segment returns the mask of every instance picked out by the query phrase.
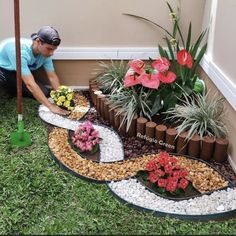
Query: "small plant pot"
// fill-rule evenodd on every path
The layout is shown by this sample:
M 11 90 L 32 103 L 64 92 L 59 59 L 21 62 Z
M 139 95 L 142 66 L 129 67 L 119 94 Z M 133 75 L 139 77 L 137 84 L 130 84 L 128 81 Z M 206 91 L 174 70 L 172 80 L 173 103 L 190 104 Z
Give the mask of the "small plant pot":
M 86 159 L 91 160 L 95 162 L 100 162 L 100 148 L 99 144 L 96 144 L 91 151 L 85 151 L 85 152 L 80 150 L 72 141 L 71 137 L 73 136 L 74 132 L 75 131 L 70 130 L 69 132 L 69 136 L 68 141 L 70 144 L 73 150 L 77 152 L 80 156 Z

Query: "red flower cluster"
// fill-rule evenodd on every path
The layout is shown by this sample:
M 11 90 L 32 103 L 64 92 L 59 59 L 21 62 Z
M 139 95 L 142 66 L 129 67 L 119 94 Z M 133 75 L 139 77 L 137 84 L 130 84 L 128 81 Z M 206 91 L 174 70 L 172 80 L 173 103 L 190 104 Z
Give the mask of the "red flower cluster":
M 159 187 L 164 189 L 165 191 L 173 193 L 174 192 L 178 189 L 182 189 L 185 190 L 189 183 L 189 181 L 185 178 L 188 174 L 188 172 L 180 167 L 177 163 L 177 159 L 176 158 L 171 156 L 166 152 L 160 152 L 159 157 L 159 158 L 149 161 L 146 165 L 146 169 L 149 173 L 148 180 L 152 183 L 156 183 Z

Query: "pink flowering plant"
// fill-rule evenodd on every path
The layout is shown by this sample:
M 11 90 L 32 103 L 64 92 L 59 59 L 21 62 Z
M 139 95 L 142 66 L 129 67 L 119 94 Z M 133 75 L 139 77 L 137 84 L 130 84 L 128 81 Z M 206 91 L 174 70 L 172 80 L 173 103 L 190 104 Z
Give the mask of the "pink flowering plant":
M 119 108 L 119 112 L 125 114 L 121 123 L 126 125 L 126 130 L 128 130 L 132 121 L 135 116 L 142 116 L 150 119 L 157 114 L 162 114 L 172 108 L 177 104 L 182 103 L 182 99 L 184 94 L 188 96 L 194 93 L 203 93 L 204 88 L 204 84 L 203 80 L 199 79 L 196 73 L 196 70 L 206 50 L 207 44 L 204 44 L 201 48 L 201 43 L 207 31 L 203 31 L 199 36 L 196 41 L 192 43 L 191 34 L 192 29 L 190 21 L 186 40 L 184 40 L 179 24 L 179 19 L 178 14 L 174 12 L 169 3 L 167 3 L 170 13 L 173 29 L 171 33 L 160 25 L 145 18 L 130 14 L 125 14 L 148 22 L 165 32 L 165 37 L 166 47 L 158 46 L 160 56 L 154 59 L 150 58 L 145 62 L 139 59 L 132 60 L 125 64 L 122 60 L 119 64 L 112 63 L 103 65 L 102 72 L 98 74 L 97 79 L 100 89 L 106 94 L 108 99 L 114 106 L 114 108 Z
M 190 182 L 187 180 L 188 172 L 184 169 L 180 167 L 177 161 L 177 158 L 174 157 L 169 155 L 168 153 L 163 151 L 159 153 L 159 158 L 149 161 L 146 165 L 146 170 L 148 174 L 147 180 L 153 184 L 155 184 L 159 193 L 168 193 L 173 195 L 178 194 L 186 190 Z
M 207 47 L 206 42 L 202 47 L 201 44 L 208 30 L 204 30 L 197 39 L 196 42 L 192 43 L 192 27 L 190 21 L 187 35 L 187 39 L 185 40 L 179 24 L 180 19 L 177 12 L 174 11 L 167 1 L 167 5 L 169 9 L 173 27 L 172 33 L 158 24 L 143 17 L 125 13 L 125 15 L 131 16 L 148 22 L 155 26 L 159 29 L 163 30 L 166 34 L 164 38 L 166 43 L 167 47 L 158 46 L 160 58 L 156 59 L 150 59 L 149 66 L 147 66 L 142 60 L 134 60 L 129 62 L 130 69 L 128 71 L 125 77 L 124 84 L 125 87 L 129 87 L 141 85 L 147 88 L 155 90 L 150 97 L 152 106 L 150 108 L 151 111 L 150 116 L 166 111 L 170 108 L 175 106 L 180 100 L 184 94 L 190 95 L 194 92 L 199 93 L 203 93 L 204 87 L 204 82 L 197 76 L 196 71 Z
M 99 132 L 96 130 L 94 128 L 91 122 L 87 121 L 78 126 L 74 133 L 72 137 L 72 141 L 75 146 L 82 152 L 86 152 L 95 153 L 98 149 L 101 138 L 99 136 Z
M 167 83 L 165 84 L 173 83 L 176 79 L 176 74 L 169 70 L 170 66 L 170 61 L 167 59 L 163 57 L 156 60 L 152 62 L 150 66 L 146 66 L 144 62 L 140 60 L 139 59 L 130 61 L 128 64 L 130 68 L 126 74 L 124 80 L 124 85 L 126 88 L 129 87 L 139 84 L 147 88 L 154 89 L 158 89 L 160 85 L 160 83 Z

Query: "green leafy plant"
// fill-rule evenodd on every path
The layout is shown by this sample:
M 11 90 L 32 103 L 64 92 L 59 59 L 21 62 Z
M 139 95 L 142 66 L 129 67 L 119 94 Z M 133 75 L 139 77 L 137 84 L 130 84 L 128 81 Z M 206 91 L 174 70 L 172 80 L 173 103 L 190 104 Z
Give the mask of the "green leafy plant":
M 189 175 L 188 171 L 183 168 L 182 169 L 178 163 L 178 162 L 176 157 L 171 156 L 166 152 L 160 152 L 159 157 L 148 162 L 147 162 L 146 166 L 146 170 L 148 173 L 148 181 L 157 185 L 158 189 L 159 192 L 163 193 L 178 194 L 186 189 L 189 183 L 189 182 L 186 177 Z
M 127 63 L 122 60 L 120 61 L 115 61 L 111 60 L 110 63 L 100 62 L 99 63 L 99 68 L 96 68 L 93 74 L 95 75 L 94 79 L 98 82 L 99 86 L 100 89 L 106 94 L 111 94 L 115 93 L 121 89 L 123 89 L 123 80 L 126 73 L 128 69 L 128 67 Z
M 128 130 L 132 121 L 132 120 L 136 115 L 148 117 L 150 119 L 151 119 L 150 114 L 151 110 L 150 109 L 151 105 L 150 102 L 150 98 L 152 91 L 144 88 L 142 86 L 138 86 L 135 88 L 125 88 L 117 92 L 110 95 L 109 97 L 109 101 L 114 105 L 114 109 L 116 108 L 120 108 L 118 113 L 117 115 L 124 113 L 124 117 L 120 125 L 126 124 L 126 130 Z
M 159 53 L 161 57 L 157 59 L 151 59 L 146 63 L 138 59 L 125 64 L 123 61 L 117 62 L 112 62 L 108 64 L 100 62 L 99 72 L 96 72 L 96 77 L 99 87 L 116 107 L 120 107 L 120 112 L 126 112 L 122 123 L 127 122 L 126 128 L 128 129 L 135 114 L 144 116 L 150 119 L 158 113 L 161 113 L 176 105 L 183 96 L 183 92 L 190 95 L 193 91 L 202 93 L 204 89 L 204 81 L 199 79 L 196 73 L 196 70 L 206 50 L 207 43 L 199 50 L 202 41 L 207 31 L 202 32 L 194 44 L 191 41 L 192 29 L 190 21 L 188 32 L 187 40 L 184 40 L 182 32 L 179 25 L 179 18 L 167 1 L 167 3 L 173 23 L 173 29 L 171 33 L 160 25 L 142 17 L 130 14 L 125 14 L 140 19 L 141 19 L 153 24 L 166 33 L 165 40 L 167 45 L 166 49 L 159 45 Z
M 187 94 L 184 94 L 184 99 L 181 100 L 182 104 L 178 104 L 174 107 L 163 113 L 168 115 L 166 119 L 177 124 L 177 129 L 179 135 L 181 133 L 187 130 L 188 134 L 186 139 L 191 139 L 195 134 L 200 135 L 201 138 L 206 135 L 208 136 L 221 137 L 226 136 L 227 132 L 226 126 L 223 121 L 224 109 L 224 98 L 220 98 L 216 93 L 209 98 L 209 92 L 203 94 L 195 93 L 194 92 L 194 96 L 187 96 Z
M 70 110 L 70 111 L 74 110 L 75 106 L 74 99 L 73 101 L 74 95 L 74 93 L 72 89 L 66 86 L 62 85 L 56 90 L 53 90 L 50 92 L 50 96 L 56 104 L 64 109 Z
M 172 21 L 172 33 L 160 25 L 146 18 L 139 16 L 131 14 L 125 13 L 124 14 L 138 19 L 143 20 L 153 25 L 165 32 L 165 38 L 167 49 L 158 44 L 159 53 L 161 57 L 166 59 L 171 62 L 170 70 L 174 72 L 177 77 L 176 82 L 169 84 L 163 84 L 156 90 L 156 94 L 157 100 L 154 95 L 155 102 L 153 102 L 152 115 L 156 114 L 154 113 L 165 111 L 172 107 L 179 102 L 179 98 L 183 97 L 183 91 L 188 94 L 190 94 L 195 91 L 196 92 L 202 93 L 204 89 L 204 81 L 197 76 L 196 71 L 203 56 L 205 52 L 207 47 L 206 42 L 202 47 L 203 40 L 207 33 L 207 29 L 200 34 L 195 42 L 192 42 L 192 26 L 190 21 L 187 35 L 187 39 L 184 39 L 182 31 L 179 24 L 180 18 L 176 12 L 172 9 L 171 5 L 167 2 Z M 150 58 L 151 62 L 154 60 Z

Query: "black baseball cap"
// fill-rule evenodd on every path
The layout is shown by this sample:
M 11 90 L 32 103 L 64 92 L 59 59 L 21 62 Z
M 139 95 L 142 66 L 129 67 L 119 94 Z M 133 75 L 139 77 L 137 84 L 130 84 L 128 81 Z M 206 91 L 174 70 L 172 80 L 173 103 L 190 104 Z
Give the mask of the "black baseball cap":
M 31 36 L 32 39 L 34 40 L 38 38 L 44 43 L 46 43 L 54 46 L 58 46 L 60 44 L 61 40 L 59 35 L 57 31 L 57 30 L 50 26 L 44 26 L 37 32 L 39 33 L 33 33 Z

